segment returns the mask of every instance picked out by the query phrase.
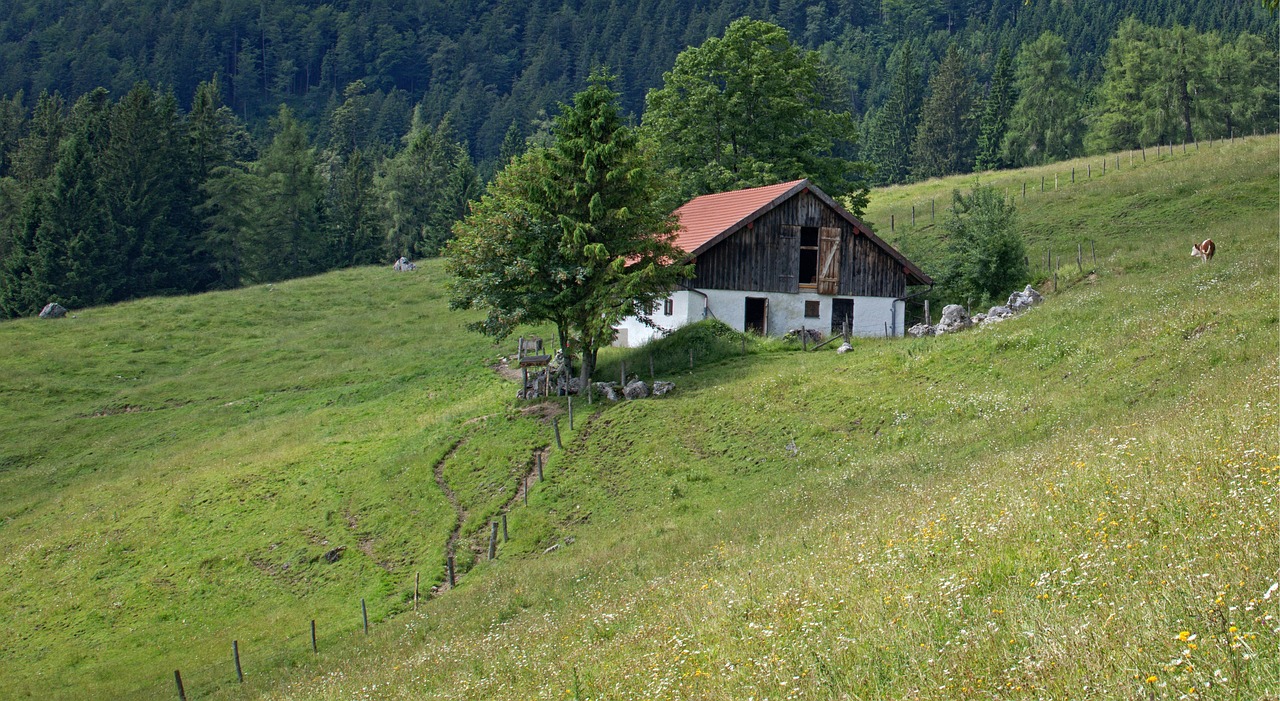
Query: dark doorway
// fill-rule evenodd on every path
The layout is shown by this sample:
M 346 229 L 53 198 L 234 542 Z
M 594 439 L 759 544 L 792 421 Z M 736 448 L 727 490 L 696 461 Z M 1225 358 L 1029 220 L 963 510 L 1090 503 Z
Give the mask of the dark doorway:
M 763 335 L 767 334 L 767 298 L 747 297 L 745 301 L 744 330 L 753 332 Z
M 846 323 L 849 332 L 852 332 L 854 311 L 854 299 L 837 299 L 832 299 L 832 307 L 831 328 L 832 334 L 844 332 Z

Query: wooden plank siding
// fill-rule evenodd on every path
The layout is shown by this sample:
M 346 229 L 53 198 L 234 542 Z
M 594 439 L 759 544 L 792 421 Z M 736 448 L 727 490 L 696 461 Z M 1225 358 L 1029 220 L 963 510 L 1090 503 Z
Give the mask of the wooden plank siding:
M 834 293 L 841 296 L 901 297 L 906 293 L 906 275 L 901 264 L 866 237 L 858 234 L 850 221 L 805 189 L 759 217 L 749 228 L 744 227 L 697 256 L 692 286 L 699 288 L 764 292 L 798 293 L 800 226 L 839 230 L 839 251 L 834 261 L 839 271 L 839 280 Z

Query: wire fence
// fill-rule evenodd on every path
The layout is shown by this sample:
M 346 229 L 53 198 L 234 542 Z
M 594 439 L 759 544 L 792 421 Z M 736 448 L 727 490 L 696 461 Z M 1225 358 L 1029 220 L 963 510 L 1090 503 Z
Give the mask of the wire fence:
M 1135 149 L 1015 171 L 995 171 L 987 176 L 986 184 L 1003 188 L 1006 198 L 1017 204 L 1024 204 L 1040 196 L 1050 196 L 1076 186 L 1092 183 L 1113 174 L 1160 163 L 1196 153 L 1201 149 L 1218 148 L 1244 141 L 1247 137 L 1237 136 L 1168 144 Z M 941 202 L 935 197 L 894 205 L 867 215 L 866 220 L 876 231 L 887 231 L 893 236 L 931 229 L 947 211 L 949 200 Z M 1029 178 L 1022 174 L 1033 173 Z

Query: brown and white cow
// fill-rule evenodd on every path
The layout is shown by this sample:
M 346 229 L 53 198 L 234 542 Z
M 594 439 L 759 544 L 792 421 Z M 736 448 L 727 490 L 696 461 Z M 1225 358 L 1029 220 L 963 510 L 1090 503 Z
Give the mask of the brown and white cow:
M 1202 244 L 1193 244 L 1192 255 L 1199 257 L 1207 263 L 1212 259 L 1215 253 L 1215 243 L 1210 239 L 1206 239 Z

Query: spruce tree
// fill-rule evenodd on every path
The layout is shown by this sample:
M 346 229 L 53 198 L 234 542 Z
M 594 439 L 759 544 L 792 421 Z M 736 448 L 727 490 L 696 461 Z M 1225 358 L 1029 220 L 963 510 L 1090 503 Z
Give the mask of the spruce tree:
M 404 149 L 386 163 L 385 172 L 378 183 L 382 193 L 388 228 L 387 248 L 391 257 L 407 256 L 411 257 L 436 255 L 450 237 L 452 224 L 462 216 L 459 199 L 470 194 L 459 179 L 459 171 L 464 165 L 465 150 L 454 141 L 451 123 L 448 115 L 433 129 L 415 121 L 414 131 L 407 135 L 408 142 Z
M 323 269 L 326 256 L 326 247 L 321 215 L 325 186 L 318 172 L 315 151 L 309 144 L 304 128 L 288 107 L 282 105 L 272 124 L 274 135 L 270 144 L 254 167 L 255 174 L 260 180 L 260 185 L 254 189 L 253 223 L 243 244 L 245 278 L 254 282 L 268 282 L 318 273 Z
M 993 73 L 990 89 L 984 102 L 980 124 L 974 170 L 979 171 L 998 169 L 1006 165 L 1002 156 L 1002 147 L 1012 109 L 1016 100 L 1013 83 L 1013 64 L 1010 50 L 1006 46 L 1001 48 Z
M 209 282 L 200 276 L 191 256 L 197 245 L 198 222 L 194 212 L 195 199 L 187 157 L 185 134 L 172 94 L 157 95 L 146 83 L 139 83 L 113 107 L 109 123 L 110 141 L 102 156 L 101 183 L 125 260 L 123 292 L 124 298 L 197 291 Z
M 973 94 L 974 82 L 958 49 L 952 44 L 948 48 L 945 58 L 929 82 L 929 95 L 922 105 L 920 122 L 912 149 L 914 163 L 912 171 L 915 178 L 928 178 L 969 171 L 973 164 L 975 127 Z
M 908 180 L 912 158 L 912 148 L 920 115 L 920 72 L 915 60 L 911 41 L 907 40 L 899 47 L 890 63 L 897 63 L 888 98 L 884 105 L 868 119 L 864 156 L 876 170 L 871 182 L 878 184 L 900 183 Z
M 1045 32 L 1035 41 L 1023 46 L 1016 59 L 1015 83 L 1018 99 L 1015 103 L 1005 144 L 1005 155 L 1014 166 L 1041 164 L 1078 155 L 1082 149 L 1082 121 L 1080 117 L 1080 91 L 1069 73 L 1065 41 L 1053 32 Z

